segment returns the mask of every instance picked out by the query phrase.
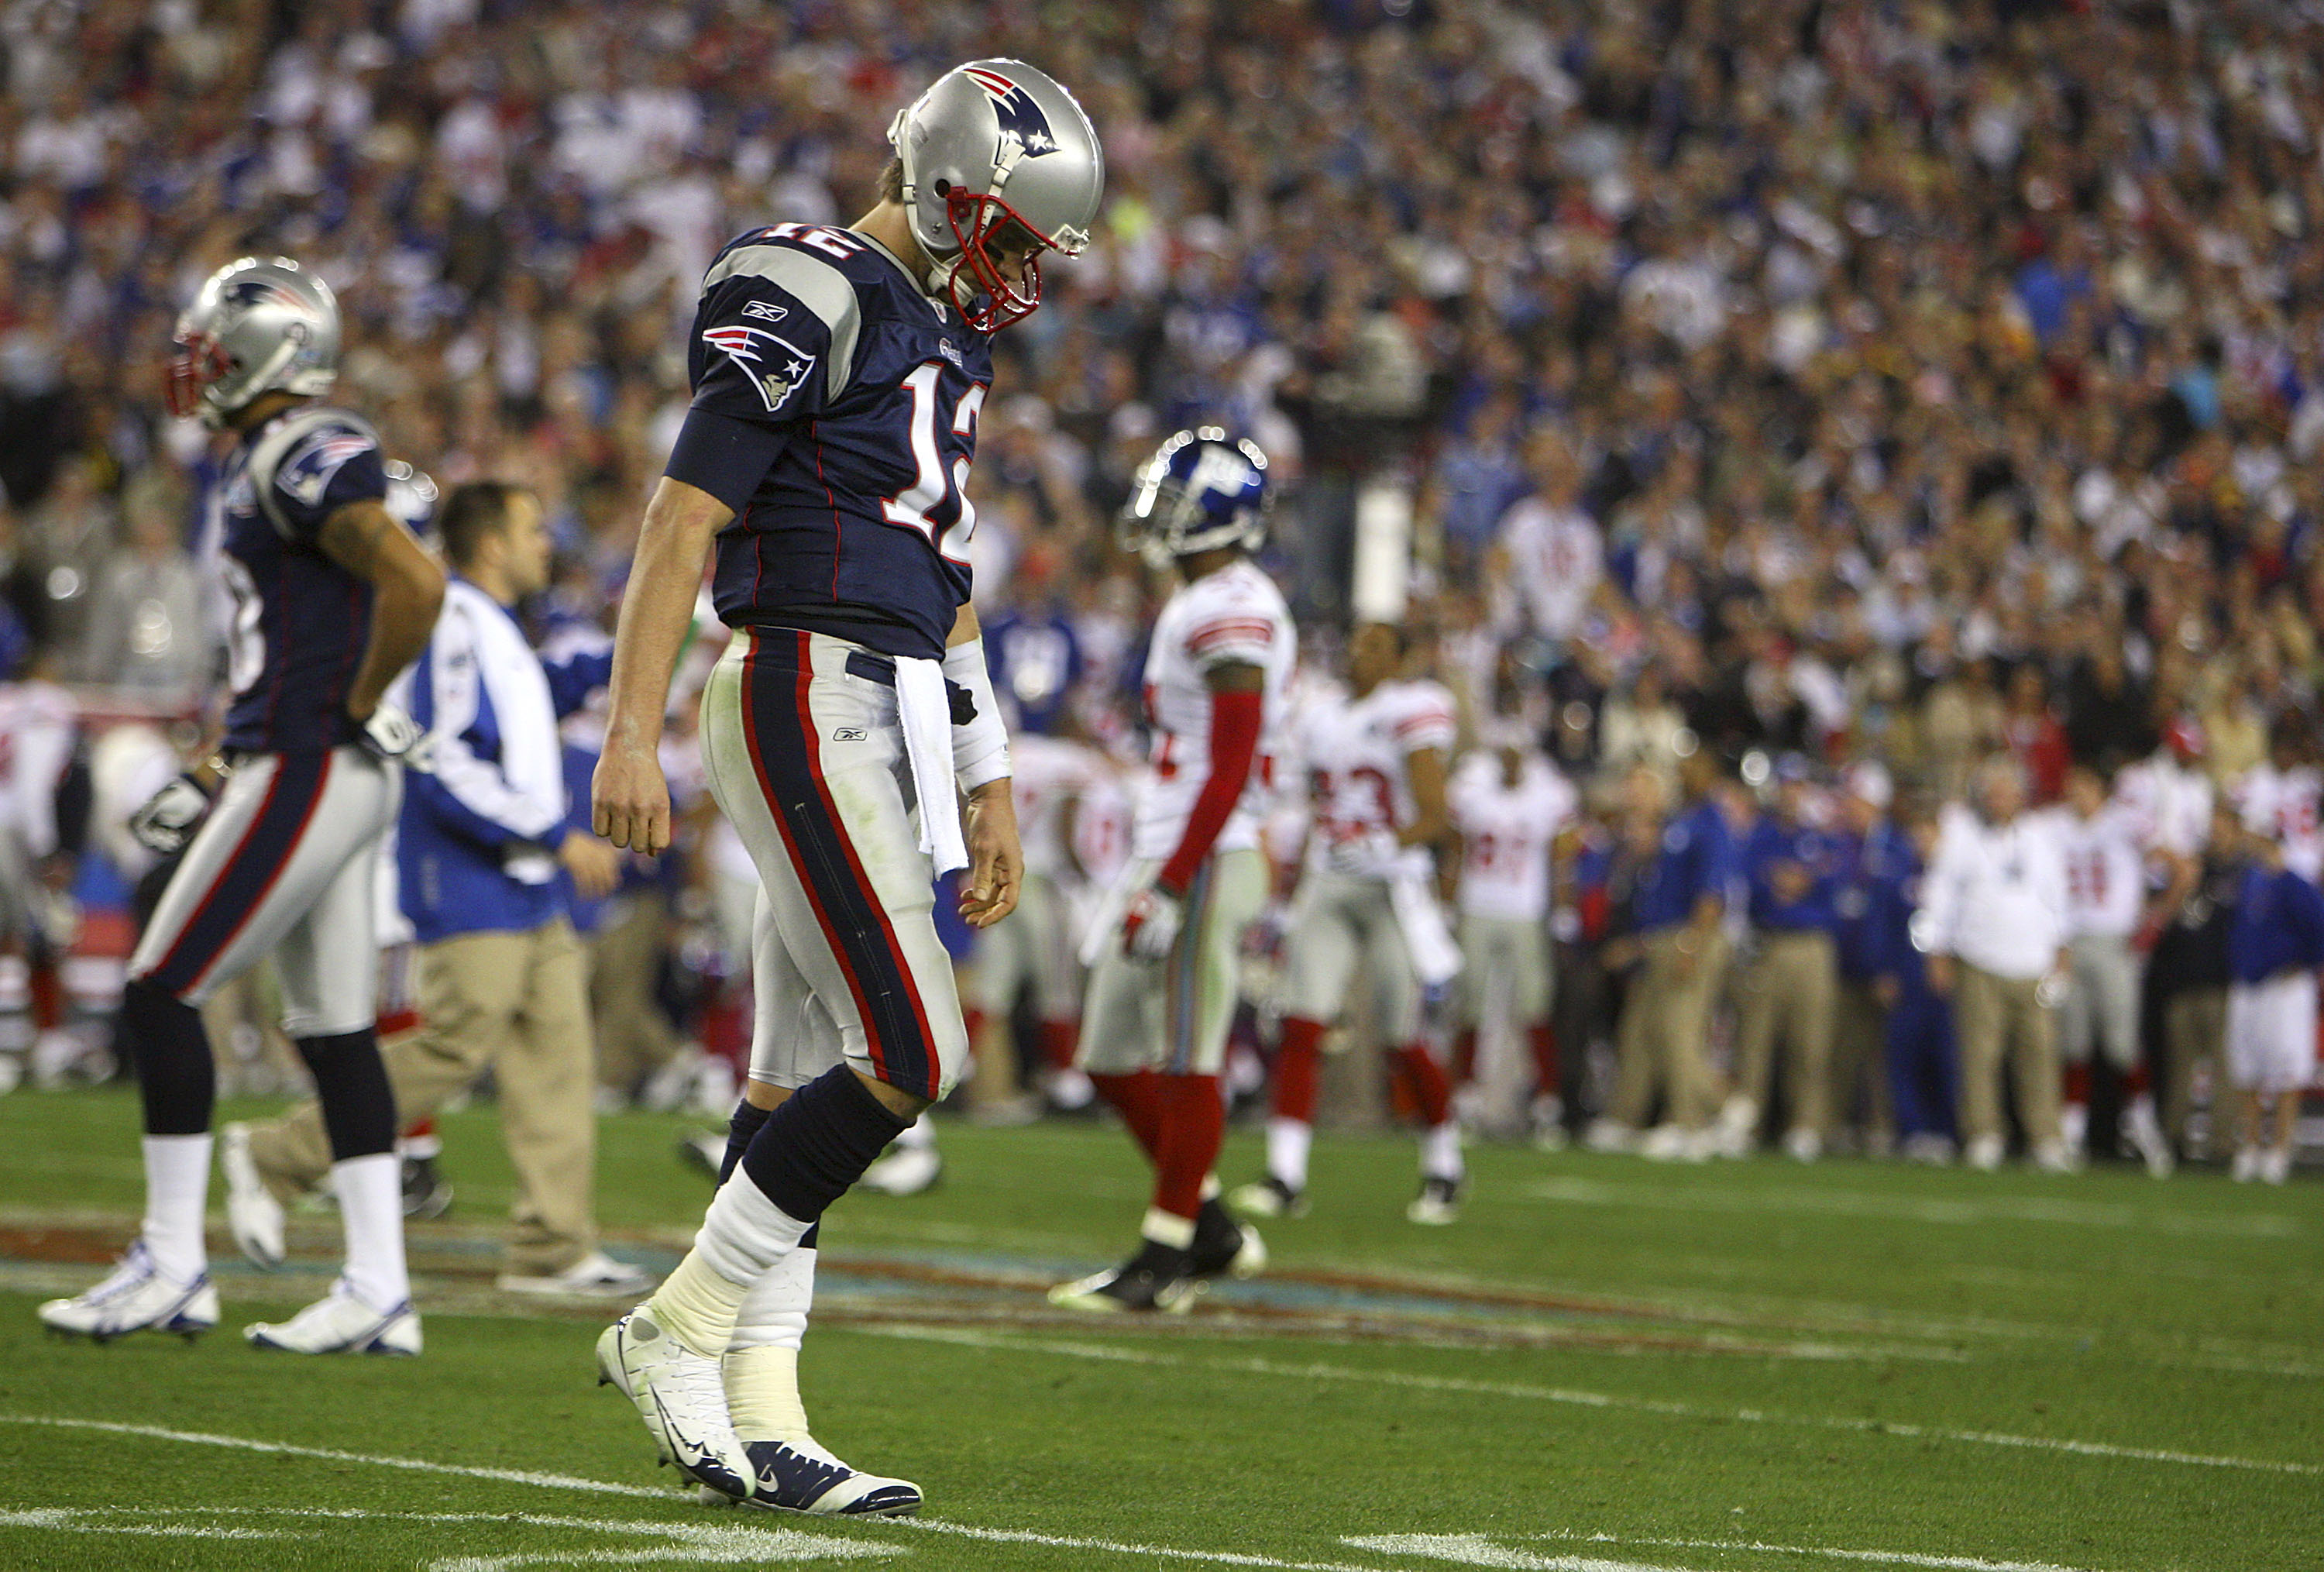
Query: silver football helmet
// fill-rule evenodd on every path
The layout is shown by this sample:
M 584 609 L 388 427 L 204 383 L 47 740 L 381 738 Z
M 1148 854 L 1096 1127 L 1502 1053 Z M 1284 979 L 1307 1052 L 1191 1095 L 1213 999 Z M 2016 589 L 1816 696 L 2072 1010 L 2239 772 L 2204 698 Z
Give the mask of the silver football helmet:
M 895 117 L 887 134 L 902 165 L 903 199 L 914 236 L 935 263 L 928 286 L 954 303 L 973 328 L 989 333 L 1028 315 L 1039 303 L 1041 284 L 1038 263 L 1028 254 L 1020 280 L 1011 284 L 991 256 L 996 241 L 1077 254 L 1087 245 L 1104 186 L 1103 157 L 1093 125 L 1073 96 L 1044 72 L 1019 60 L 992 59 L 968 62 L 945 74 Z M 1010 235 L 1011 222 L 1027 235 Z
M 198 413 L 205 424 L 215 427 L 263 393 L 276 389 L 308 397 L 325 393 L 335 382 L 341 339 L 339 315 L 333 292 L 322 278 L 289 259 L 279 257 L 239 259 L 210 275 L 178 321 L 165 390 L 170 412 L 180 417 Z

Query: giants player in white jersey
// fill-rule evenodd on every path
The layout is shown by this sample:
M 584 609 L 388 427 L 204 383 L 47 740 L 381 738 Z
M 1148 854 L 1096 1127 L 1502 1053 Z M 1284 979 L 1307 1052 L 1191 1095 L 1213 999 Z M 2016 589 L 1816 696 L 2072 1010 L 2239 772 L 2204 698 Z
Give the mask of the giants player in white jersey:
M 2157 1118 L 2140 1039 L 2139 1006 L 2144 956 L 2137 940 L 2145 919 L 2148 855 L 2135 817 L 2119 803 L 2110 800 L 2107 783 L 2096 770 L 2078 763 L 2069 773 L 2057 822 L 2066 858 L 2070 979 L 2061 1020 L 2061 1056 L 2065 1074 L 2061 1130 L 2068 1147 L 2079 1156 L 2086 1142 L 2092 1047 L 2102 1050 L 2124 1084 L 2123 1131 L 2156 1178 L 2169 1175 L 2173 1160 Z
M 2244 774 L 2231 791 L 2245 828 L 2277 842 L 2282 849 L 2284 865 L 2313 883 L 2324 883 L 2324 778 L 2311 761 L 2305 720 L 2289 714 L 2277 719 L 2272 731 L 2270 759 Z
M 53 1019 L 57 966 L 69 941 L 70 908 L 57 886 L 70 858 L 61 856 L 57 795 L 72 758 L 80 724 L 78 702 L 53 677 L 54 654 L 42 648 L 30 655 L 29 670 L 0 686 L 0 1095 L 20 1083 L 28 1056 L 43 1085 L 69 1059 L 72 1041 Z
M 1051 1290 L 1053 1303 L 1093 1311 L 1185 1309 L 1206 1280 L 1228 1272 L 1248 1277 L 1265 1262 L 1261 1242 L 1221 1206 L 1212 1171 L 1222 1139 L 1224 1107 L 1219 1077 L 1238 990 L 1240 940 L 1266 899 L 1267 871 L 1258 836 L 1271 755 L 1296 655 L 1296 634 L 1279 589 L 1246 555 L 1263 532 L 1267 460 L 1255 446 L 1208 427 L 1173 435 L 1142 470 L 1124 518 L 1125 532 L 1153 566 L 1173 565 L 1182 583 L 1157 619 L 1144 674 L 1153 766 L 1134 809 L 1130 860 L 1117 881 L 1113 920 L 1094 926 L 1082 957 L 1093 966 L 1078 1062 L 1129 1126 L 1157 1173 L 1138 1251 L 1121 1266 Z
M 1360 976 L 1374 991 L 1373 1022 L 1420 1105 L 1428 1130 L 1422 1140 L 1422 1191 L 1406 1212 L 1412 1221 L 1440 1225 L 1453 1220 L 1465 1172 L 1444 1070 L 1421 1038 L 1422 990 L 1456 976 L 1461 964 L 1430 888 L 1430 849 L 1450 837 L 1444 781 L 1456 727 L 1452 696 L 1435 681 L 1397 680 L 1406 653 L 1400 629 L 1385 624 L 1359 624 L 1348 643 L 1349 697 L 1325 699 L 1302 719 L 1298 735 L 1314 807 L 1305 868 L 1289 919 L 1284 966 L 1284 1011 L 1264 1178 L 1235 1192 L 1237 1209 L 1262 1216 L 1296 1215 L 1303 1209 L 1323 1042 Z
M 1507 1090 L 1514 1077 L 1475 1063 L 1480 1029 L 1497 1000 L 1530 1050 L 1536 1077 L 1530 1120 L 1537 1141 L 1554 1144 L 1562 1134 L 1562 1105 L 1556 1050 L 1549 1022 L 1553 981 L 1548 928 L 1551 846 L 1574 814 L 1578 796 L 1563 774 L 1528 741 L 1519 722 L 1505 721 L 1455 768 L 1447 793 L 1451 818 L 1462 845 L 1457 897 L 1459 943 L 1464 964 L 1458 994 L 1460 1032 L 1454 1053 L 1456 1075 L 1475 1077 L 1488 1090 Z

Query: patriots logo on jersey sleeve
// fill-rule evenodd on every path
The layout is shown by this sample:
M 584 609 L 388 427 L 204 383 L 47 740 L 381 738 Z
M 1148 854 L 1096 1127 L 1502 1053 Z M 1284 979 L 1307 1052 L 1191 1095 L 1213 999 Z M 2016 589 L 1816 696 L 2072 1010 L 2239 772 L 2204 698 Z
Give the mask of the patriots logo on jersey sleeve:
M 310 442 L 280 465 L 275 483 L 281 491 L 309 509 L 319 506 L 333 478 L 347 461 L 374 447 L 368 435 L 339 430 Z
M 704 330 L 702 339 L 730 358 L 760 394 L 770 415 L 779 411 L 813 368 L 814 356 L 764 329 L 733 323 Z
M 964 73 L 982 89 L 994 106 L 1001 134 L 994 162 L 1005 171 L 1024 159 L 1039 157 L 1059 151 L 1059 144 L 1047 118 L 1031 97 L 1009 78 L 984 67 L 967 67 Z

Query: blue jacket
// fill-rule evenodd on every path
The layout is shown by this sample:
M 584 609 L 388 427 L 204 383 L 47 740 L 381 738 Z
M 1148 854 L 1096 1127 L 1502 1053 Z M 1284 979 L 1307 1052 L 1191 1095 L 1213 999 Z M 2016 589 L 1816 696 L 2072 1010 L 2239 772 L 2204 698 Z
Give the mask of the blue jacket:
M 1867 885 L 1867 908 L 1860 932 L 1861 954 L 1868 977 L 1894 979 L 1907 995 L 1927 993 L 1925 957 L 1913 940 L 1912 924 L 1921 901 L 1921 882 L 1925 870 L 1904 836 L 1892 831 L 1886 852 Z
M 1711 895 L 1724 904 L 1738 868 L 1733 838 L 1716 803 L 1707 799 L 1674 817 L 1665 828 L 1657 854 L 1639 874 L 1635 900 L 1635 929 L 1643 936 L 1688 921 L 1700 897 Z
M 1871 921 L 1878 886 L 1908 867 L 1918 868 L 1908 838 L 1895 825 L 1883 820 L 1865 837 L 1845 834 L 1836 837 L 1835 930 L 1841 976 L 1854 982 L 1867 981 L 1877 973 Z
M 2244 874 L 2227 940 L 2230 972 L 2236 983 L 2255 984 L 2286 973 L 2324 966 L 2324 892 L 2295 872 L 2252 866 Z
M 1837 848 L 1835 837 L 1808 826 L 1787 826 L 1772 814 L 1761 817 L 1744 845 L 1741 862 L 1748 890 L 1748 914 L 1753 926 L 1766 932 L 1833 931 L 1838 922 Z M 1777 893 L 1773 878 L 1777 865 L 1787 862 L 1801 865 L 1812 877 L 1807 892 L 1789 902 Z
M 512 614 L 472 585 L 455 577 L 429 645 L 400 686 L 407 710 L 431 734 L 431 768 L 408 772 L 397 844 L 400 903 L 421 944 L 476 931 L 523 931 L 562 915 L 567 900 L 556 852 L 570 821 L 555 699 L 549 678 Z

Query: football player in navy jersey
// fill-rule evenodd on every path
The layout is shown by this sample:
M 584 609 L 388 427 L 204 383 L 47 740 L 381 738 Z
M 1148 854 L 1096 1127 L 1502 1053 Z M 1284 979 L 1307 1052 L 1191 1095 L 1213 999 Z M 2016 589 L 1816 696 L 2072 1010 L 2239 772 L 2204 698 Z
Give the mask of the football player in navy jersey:
M 403 757 L 420 737 L 417 727 L 381 696 L 426 644 L 446 587 L 443 570 L 384 506 L 389 484 L 376 435 L 359 417 L 316 402 L 334 383 L 339 346 L 339 313 L 328 286 L 292 261 L 238 260 L 210 277 L 180 322 L 169 385 L 171 411 L 235 433 L 235 445 L 210 499 L 220 569 L 232 601 L 222 785 L 214 805 L 193 778 L 176 779 L 133 818 L 131 830 L 159 853 L 182 852 L 128 966 L 120 1031 L 137 1064 L 143 1109 L 147 1206 L 140 1236 L 112 1276 L 82 1296 L 42 1305 L 40 1318 L 56 1330 L 105 1339 L 143 1328 L 194 1334 L 216 1325 L 218 1299 L 207 1277 L 202 1225 L 211 1149 L 214 1062 L 197 1006 L 271 951 L 280 971 L 284 1027 L 312 1073 L 324 1109 L 346 1243 L 346 1268 L 327 1296 L 285 1324 L 248 1327 L 254 1345 L 293 1351 L 418 1354 L 421 1339 L 406 1279 L 394 1108 L 374 1036 L 376 952 L 373 882 L 377 840 L 398 812 Z
M 701 726 L 707 783 L 753 857 L 760 878 L 753 962 L 756 1015 L 748 1091 L 733 1115 L 722 1182 L 690 1253 L 657 1292 L 599 1339 L 599 1373 L 632 1398 L 663 1455 L 704 1485 L 706 1498 L 824 1513 L 892 1514 L 918 1509 L 917 1486 L 850 1469 L 811 1438 L 795 1383 L 821 1215 L 961 1072 L 967 1038 L 949 960 L 932 920 L 932 877 L 965 865 L 961 911 L 983 928 L 1014 907 L 1020 867 L 1005 736 L 970 597 L 968 473 L 991 371 L 989 336 L 1039 304 L 1039 253 L 1082 250 L 1102 194 L 1102 158 L 1089 118 L 1056 81 L 1023 62 L 989 59 L 950 70 L 896 117 L 880 202 L 850 228 L 779 224 L 739 236 L 709 267 L 688 346 L 695 399 L 644 520 L 618 626 L 604 750 L 594 780 L 594 828 L 618 846 L 653 855 L 669 843 L 669 804 L 656 754 L 669 680 L 715 536 L 714 603 L 737 633 L 704 690 Z

